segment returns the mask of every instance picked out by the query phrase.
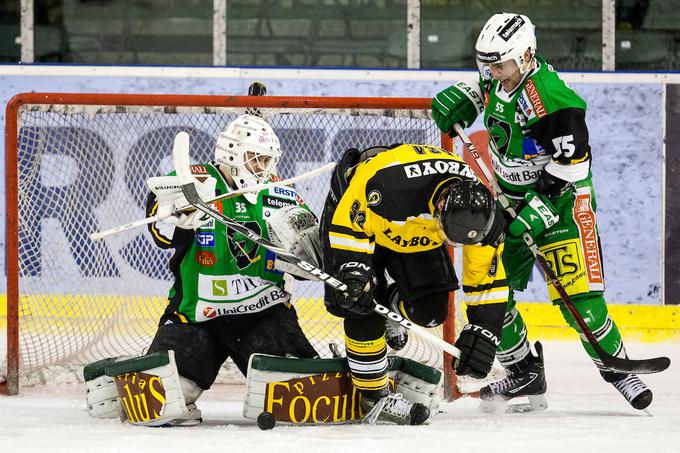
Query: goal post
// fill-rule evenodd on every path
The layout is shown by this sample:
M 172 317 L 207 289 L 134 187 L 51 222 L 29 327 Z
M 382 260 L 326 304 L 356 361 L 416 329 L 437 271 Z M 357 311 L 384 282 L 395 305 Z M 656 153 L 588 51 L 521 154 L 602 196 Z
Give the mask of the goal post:
M 402 143 L 432 143 L 452 150 L 452 138 L 439 132 L 430 115 L 430 98 L 395 98 L 96 94 L 24 93 L 11 98 L 6 109 L 6 285 L 7 297 L 6 348 L 0 347 L 0 393 L 17 394 L 21 381 L 50 367 L 80 367 L 89 362 L 111 356 L 141 354 L 150 343 L 173 280 L 166 266 L 170 255 L 154 246 L 145 227 L 92 242 L 90 233 L 143 219 L 147 177 L 165 174 L 171 170 L 172 137 L 182 129 L 190 134 L 193 162 L 211 161 L 218 132 L 247 109 L 259 109 L 279 135 L 284 152 L 277 174 L 286 179 L 337 160 L 343 149 Z M 296 282 L 294 301 L 303 329 L 321 355 L 329 357 L 328 343 L 343 345 L 341 320 L 326 313 L 321 298 L 323 291 L 319 283 Z M 412 338 L 402 354 L 444 370 L 446 398 L 458 396 L 449 357 L 418 339 Z M 296 184 L 296 189 L 315 212 L 321 213 L 331 175 L 325 174 Z M 451 343 L 455 338 L 456 306 L 451 296 L 449 320 L 436 331 Z M 0 342 L 3 332 L 0 318 Z

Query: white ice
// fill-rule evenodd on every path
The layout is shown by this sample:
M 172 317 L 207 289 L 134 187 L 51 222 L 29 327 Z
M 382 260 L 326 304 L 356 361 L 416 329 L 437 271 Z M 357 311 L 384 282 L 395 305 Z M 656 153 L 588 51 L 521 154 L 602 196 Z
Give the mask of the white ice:
M 478 401 L 468 398 L 442 404 L 441 410 L 428 425 L 415 427 L 354 425 L 301 427 L 297 426 L 278 426 L 270 431 L 260 431 L 254 422 L 241 418 L 243 386 L 220 385 L 205 393 L 199 402 L 205 422 L 197 427 L 171 428 L 145 428 L 126 425 L 116 421 L 91 419 L 85 410 L 83 386 L 47 386 L 23 388 L 20 397 L 0 397 L 0 452 L 156 452 L 221 452 L 244 453 L 267 452 L 324 453 L 432 452 L 461 453 L 484 452 L 615 453 L 680 452 L 680 344 L 628 344 L 629 356 L 637 358 L 665 355 L 671 357 L 672 366 L 663 373 L 642 377 L 654 392 L 654 401 L 650 407 L 653 417 L 634 410 L 612 386 L 604 382 L 578 343 L 545 343 L 549 408 L 546 412 L 521 414 L 487 414 L 478 412 Z

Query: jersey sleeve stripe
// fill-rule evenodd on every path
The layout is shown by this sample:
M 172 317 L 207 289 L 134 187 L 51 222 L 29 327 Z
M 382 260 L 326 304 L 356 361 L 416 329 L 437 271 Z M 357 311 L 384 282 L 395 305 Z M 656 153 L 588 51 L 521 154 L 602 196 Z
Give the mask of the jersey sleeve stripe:
M 358 239 L 367 239 L 370 237 L 362 231 L 357 231 L 347 227 L 339 225 L 333 224 L 328 228 L 331 233 L 336 233 L 345 235 L 352 236 Z
M 329 240 L 331 248 L 357 252 L 362 253 L 374 253 L 375 244 L 367 239 L 365 240 L 358 240 L 354 238 L 330 232 L 329 235 Z
M 469 294 L 465 293 L 463 298 L 464 302 L 468 305 L 480 305 L 500 303 L 506 304 L 509 296 L 509 292 L 508 288 L 503 289 L 481 293 L 473 293 Z

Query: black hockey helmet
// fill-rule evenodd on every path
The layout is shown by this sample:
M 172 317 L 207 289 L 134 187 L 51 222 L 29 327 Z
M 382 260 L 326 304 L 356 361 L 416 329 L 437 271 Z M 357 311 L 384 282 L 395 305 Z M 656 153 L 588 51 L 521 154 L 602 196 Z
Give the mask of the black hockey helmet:
M 465 180 L 453 182 L 448 188 L 443 190 L 437 204 L 439 208 L 436 214 L 445 235 L 450 241 L 464 245 L 481 243 L 485 245 L 493 243 L 498 239 L 499 234 L 503 234 L 505 223 L 502 215 L 496 215 L 496 204 L 492 194 L 486 186 L 478 181 Z M 490 232 L 496 237 L 488 237 Z

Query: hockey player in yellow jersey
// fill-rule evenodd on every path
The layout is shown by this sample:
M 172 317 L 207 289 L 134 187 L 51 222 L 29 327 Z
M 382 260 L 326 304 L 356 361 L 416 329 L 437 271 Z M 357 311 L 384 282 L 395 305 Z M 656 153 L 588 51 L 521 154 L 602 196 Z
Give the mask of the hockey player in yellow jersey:
M 430 416 L 424 405 L 411 403 L 398 394 L 390 394 L 388 387 L 386 342 L 395 349 L 405 346 L 405 337 L 388 321 L 386 338 L 386 320 L 372 310 L 375 303 L 385 305 L 416 324 L 428 327 L 440 325 L 447 316 L 449 294 L 460 287 L 445 244 L 463 244 L 463 286 L 469 322 L 455 344 L 463 353 L 454 365 L 458 374 L 482 378 L 490 371 L 501 331 L 508 289 L 500 256 L 505 232 L 505 221 L 491 194 L 465 162 L 451 153 L 435 146 L 403 144 L 389 148 L 377 147 L 361 152 L 355 149 L 346 150 L 333 175 L 320 226 L 324 252 L 324 266 L 348 286 L 344 293 L 326 289 L 325 303 L 330 313 L 344 318 L 346 352 L 354 385 L 361 391 L 363 404 L 373 417 L 402 424 L 421 424 Z M 395 283 L 388 284 L 386 272 Z

